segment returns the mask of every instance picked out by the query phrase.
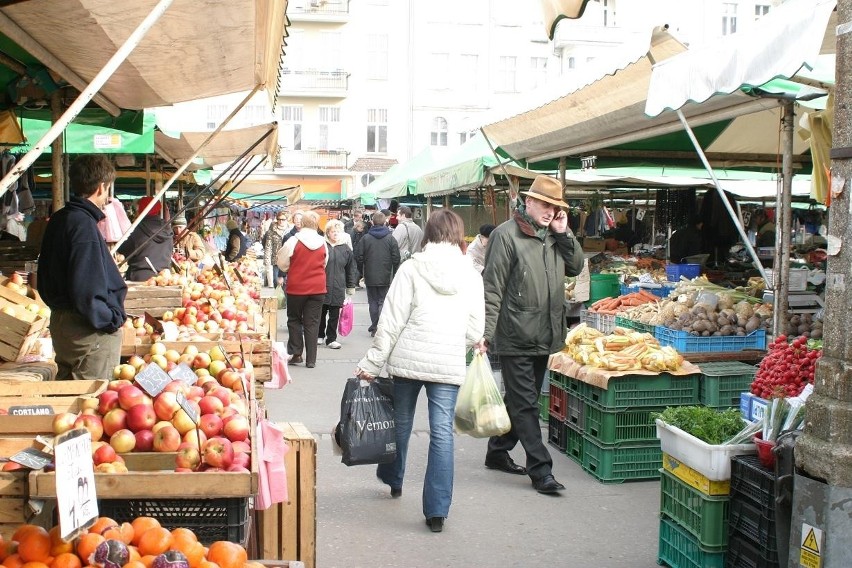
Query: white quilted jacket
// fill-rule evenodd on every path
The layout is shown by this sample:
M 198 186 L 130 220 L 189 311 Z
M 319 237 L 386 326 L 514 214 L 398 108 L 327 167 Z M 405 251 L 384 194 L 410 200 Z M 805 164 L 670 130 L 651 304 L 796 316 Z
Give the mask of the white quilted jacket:
M 386 363 L 389 375 L 425 381 L 461 385 L 466 377 L 466 349 L 482 338 L 484 330 L 484 298 L 482 278 L 458 247 L 443 243 L 429 243 L 422 252 L 416 253 L 407 261 L 403 263 L 393 280 L 383 306 L 375 338 L 358 367 L 377 377 Z

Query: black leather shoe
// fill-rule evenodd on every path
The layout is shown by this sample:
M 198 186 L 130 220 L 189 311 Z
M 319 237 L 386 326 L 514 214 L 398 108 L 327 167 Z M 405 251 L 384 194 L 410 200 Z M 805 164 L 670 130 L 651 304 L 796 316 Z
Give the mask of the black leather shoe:
M 485 465 L 488 469 L 493 469 L 512 474 L 523 475 L 527 473 L 525 467 L 519 465 L 514 462 L 510 456 L 506 455 L 505 458 L 491 459 L 486 458 Z
M 303 359 L 301 355 L 292 355 L 289 360 L 290 365 L 291 364 L 295 364 L 302 363 Z
M 315 367 L 315 363 L 313 362 L 308 362 L 307 364 L 306 362 L 306 367 L 309 368 L 313 368 Z
M 443 528 L 444 518 L 440 517 L 432 517 L 426 519 L 426 523 L 430 528 L 432 532 L 437 533 L 442 532 Z
M 555 479 L 553 475 L 547 475 L 531 482 L 533 486 L 539 493 L 546 494 L 554 494 L 565 489 L 565 487 Z
M 397 488 L 391 487 L 390 494 L 392 498 L 397 498 L 401 497 L 402 493 L 402 488 Z

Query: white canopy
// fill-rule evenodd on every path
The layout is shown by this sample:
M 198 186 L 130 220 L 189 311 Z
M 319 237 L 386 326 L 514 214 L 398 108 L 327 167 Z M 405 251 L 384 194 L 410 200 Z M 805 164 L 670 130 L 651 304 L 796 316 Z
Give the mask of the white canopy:
M 247 154 L 254 156 L 274 156 L 277 149 L 277 122 L 245 128 L 222 131 L 205 146 L 199 156 L 202 161 L 189 169 L 203 169 L 231 162 L 244 153 L 266 133 L 270 130 L 274 131 Z M 155 147 L 157 152 L 176 165 L 183 163 L 195 154 L 210 134 L 209 132 L 182 132 L 179 138 L 173 138 L 158 130 L 155 134 Z

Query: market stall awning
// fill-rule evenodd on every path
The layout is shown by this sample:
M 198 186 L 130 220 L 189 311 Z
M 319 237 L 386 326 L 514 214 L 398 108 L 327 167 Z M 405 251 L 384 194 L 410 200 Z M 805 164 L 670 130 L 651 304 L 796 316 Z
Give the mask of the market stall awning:
M 283 195 L 298 196 L 298 201 L 315 201 L 340 200 L 342 183 L 341 179 L 323 178 L 313 178 L 305 176 L 283 176 L 279 177 L 264 174 L 245 179 L 234 191 L 231 196 L 237 199 L 264 200 L 278 199 Z M 285 191 L 289 191 L 294 188 L 299 188 L 291 194 L 281 193 Z M 294 197 L 289 200 L 291 204 L 297 202 Z
M 445 147 L 439 147 L 429 146 L 406 162 L 395 165 L 373 182 L 362 189 L 361 193 L 373 194 L 378 199 L 388 199 L 410 194 L 416 194 L 416 181 L 421 175 L 435 171 L 438 164 L 449 155 L 450 150 Z
M 207 97 L 251 90 L 259 85 L 264 86 L 274 103 L 283 42 L 286 31 L 286 0 L 175 0 L 140 43 L 100 90 L 100 94 L 122 109 L 143 109 Z M 131 2 L 117 2 L 113 0 L 30 0 L 4 3 L 0 21 L 0 32 L 32 52 L 31 44 L 38 45 L 88 84 L 158 2 L 154 0 L 135 0 Z M 18 38 L 21 33 L 29 39 L 24 42 Z
M 142 133 L 138 134 L 117 129 L 78 123 L 70 123 L 63 133 L 63 152 L 70 154 L 108 153 L 113 154 L 150 154 L 154 153 L 155 119 L 153 115 L 144 113 Z M 51 121 L 23 118 L 21 120 L 26 141 L 17 148 L 22 151 L 28 151 L 34 143 L 41 139 L 52 125 Z M 43 153 L 51 153 L 52 149 L 49 145 Z
M 589 0 L 541 0 L 541 4 L 544 18 L 545 29 L 549 39 L 553 40 L 557 24 L 561 20 L 566 18 L 571 19 L 581 18 Z
M 205 146 L 190 169 L 205 169 L 233 161 L 247 151 L 253 156 L 274 156 L 277 150 L 277 122 L 244 128 L 222 131 Z M 178 139 L 158 131 L 155 135 L 156 151 L 173 164 L 179 165 L 194 155 L 209 136 L 210 132 L 182 132 Z M 249 151 L 271 128 L 272 132 L 259 144 Z

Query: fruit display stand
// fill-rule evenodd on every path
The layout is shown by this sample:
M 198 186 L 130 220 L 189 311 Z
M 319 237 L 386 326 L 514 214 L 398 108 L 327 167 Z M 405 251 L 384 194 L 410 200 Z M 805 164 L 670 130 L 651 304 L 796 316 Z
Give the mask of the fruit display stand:
M 265 288 L 261 291 L 260 308 L 261 306 L 260 320 L 256 327 L 258 332 L 265 334 L 270 340 L 275 341 L 277 337 L 277 323 L 278 301 L 274 290 Z
M 160 317 L 167 311 L 173 311 L 182 306 L 182 300 L 183 290 L 182 286 L 162 286 L 140 285 L 132 285 L 128 287 L 124 307 L 127 314 L 141 315 L 144 311 L 155 317 Z
M 13 282 L 8 278 L 3 278 L 0 282 L 0 359 L 7 361 L 16 361 L 31 350 L 49 323 L 49 310 L 39 297 L 35 291 L 25 285 L 19 285 Z
M 93 399 L 106 390 L 108 382 L 104 380 L 48 381 L 24 381 L 5 379 L 0 379 L 0 412 L 4 411 L 8 414 L 0 414 L 0 435 L 46 434 L 51 435 L 53 415 L 40 413 L 46 406 L 55 414 L 65 412 L 79 412 L 82 408 L 84 399 Z M 35 413 L 30 414 L 27 407 L 31 408 Z
M 284 503 L 276 504 L 265 510 L 256 513 L 259 553 L 266 559 L 294 558 L 303 562 L 309 568 L 314 568 L 316 560 L 316 440 L 307 428 L 301 423 L 282 423 L 278 425 L 284 430 L 284 438 L 290 449 L 285 458 L 289 500 Z

